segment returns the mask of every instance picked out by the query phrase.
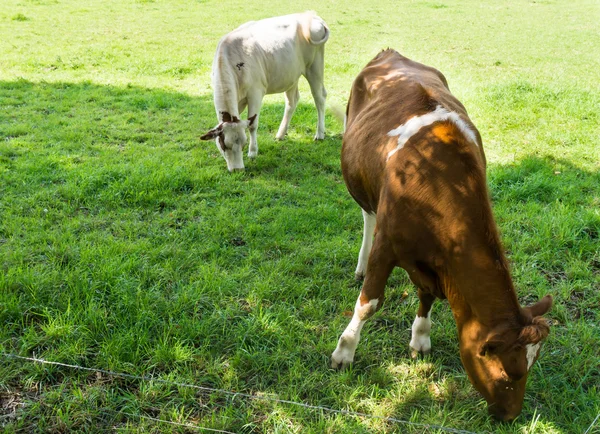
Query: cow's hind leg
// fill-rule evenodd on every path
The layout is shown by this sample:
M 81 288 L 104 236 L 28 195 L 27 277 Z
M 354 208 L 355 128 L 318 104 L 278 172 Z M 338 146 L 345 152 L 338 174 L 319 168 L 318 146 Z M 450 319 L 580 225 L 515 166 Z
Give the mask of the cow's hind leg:
M 264 95 L 260 92 L 256 92 L 248 95 L 247 99 L 248 101 L 248 119 L 252 119 L 254 115 L 255 117 L 249 126 L 250 138 L 250 142 L 248 152 L 248 157 L 253 158 L 257 156 L 258 149 L 257 138 L 257 131 L 258 127 L 260 110 L 262 105 L 262 100 Z
M 358 280 L 362 280 L 365 276 L 367 267 L 367 263 L 373 242 L 373 238 L 376 222 L 376 214 L 371 214 L 361 209 L 364 221 L 363 236 L 361 248 L 359 254 L 357 267 L 355 273 L 355 278 Z
M 430 333 L 431 327 L 431 322 L 430 318 L 432 305 L 435 300 L 435 296 L 425 292 L 419 288 L 418 291 L 418 295 L 420 302 L 418 312 L 412 326 L 412 335 L 410 343 L 411 358 L 417 358 L 419 354 L 425 355 L 430 353 L 431 349 Z
M 298 82 L 296 82 L 294 86 L 285 92 L 285 107 L 284 116 L 281 123 L 278 131 L 276 135 L 276 139 L 281 140 L 284 138 L 287 133 L 288 127 L 294 112 L 297 106 L 300 96 L 298 88 Z
M 324 139 L 325 131 L 325 125 L 324 121 L 325 111 L 325 104 L 327 93 L 323 85 L 324 71 L 324 47 L 321 47 L 319 52 L 316 54 L 314 62 L 308 70 L 305 75 L 309 83 L 312 95 L 314 99 L 318 115 L 317 130 L 314 139 L 316 140 L 320 140 Z
M 353 317 L 339 339 L 337 346 L 331 357 L 331 366 L 334 368 L 344 368 L 353 362 L 354 356 L 360 337 L 361 330 L 365 322 L 369 318 L 382 306 L 384 298 L 384 291 L 387 280 L 394 266 L 394 264 L 389 253 L 389 248 L 385 248 L 384 242 L 381 236 L 376 236 L 372 250 L 368 260 L 367 273 L 362 289 L 355 306 Z

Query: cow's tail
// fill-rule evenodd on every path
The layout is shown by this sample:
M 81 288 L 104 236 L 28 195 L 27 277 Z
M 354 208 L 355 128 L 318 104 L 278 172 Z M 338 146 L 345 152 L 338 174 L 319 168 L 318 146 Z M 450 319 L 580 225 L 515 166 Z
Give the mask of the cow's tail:
M 312 45 L 322 45 L 328 40 L 330 31 L 326 23 L 313 11 L 310 11 L 305 14 L 306 18 L 303 23 L 302 28 L 304 36 Z
M 346 125 L 347 115 L 340 106 L 336 105 L 329 105 L 329 108 L 334 117 L 338 119 L 339 122 L 343 123 L 343 131 L 344 133 L 346 129 Z

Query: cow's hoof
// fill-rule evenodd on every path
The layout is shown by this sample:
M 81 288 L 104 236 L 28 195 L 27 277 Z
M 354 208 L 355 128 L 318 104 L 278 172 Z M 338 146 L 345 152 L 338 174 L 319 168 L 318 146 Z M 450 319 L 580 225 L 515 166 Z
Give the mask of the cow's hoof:
M 284 140 L 287 134 L 288 133 L 284 133 L 282 134 L 278 133 L 275 137 L 275 139 L 280 141 Z
M 248 154 L 248 158 L 253 159 L 257 157 L 257 151 L 249 151 Z
M 416 349 L 411 346 L 409 347 L 410 351 L 410 354 L 412 359 L 416 359 L 420 356 L 419 355 L 425 356 L 431 353 L 431 349 L 424 350 L 420 350 Z
M 365 276 L 365 273 L 361 271 L 359 272 L 355 272 L 355 279 L 356 281 L 360 281 L 364 280 Z
M 342 354 L 336 354 L 336 352 L 335 351 L 332 355 L 331 360 L 331 367 L 334 369 L 342 370 L 348 367 L 353 361 L 353 360 L 346 357 Z
M 341 336 L 337 346 L 331 357 L 331 367 L 335 369 L 343 369 L 350 365 L 353 361 L 354 356 L 357 342 L 353 338 L 346 336 Z
M 323 140 L 325 137 L 324 133 L 317 133 L 314 137 L 315 142 L 316 141 L 321 140 Z

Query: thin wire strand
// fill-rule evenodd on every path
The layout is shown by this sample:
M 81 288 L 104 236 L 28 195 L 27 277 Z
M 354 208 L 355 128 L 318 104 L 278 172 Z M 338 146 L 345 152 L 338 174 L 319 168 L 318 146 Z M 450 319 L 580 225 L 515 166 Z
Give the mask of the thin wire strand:
M 213 388 L 178 382 L 170 381 L 145 375 L 136 375 L 105 370 L 96 368 L 92 368 L 52 361 L 31 357 L 26 357 L 8 353 L 1 352 L 0 355 L 4 357 L 44 364 L 64 367 L 91 372 L 100 373 L 114 377 L 126 378 L 136 380 L 153 381 L 159 383 L 181 387 L 185 387 L 206 392 L 219 393 L 235 397 L 242 397 L 254 400 L 259 400 L 291 405 L 308 409 L 321 411 L 349 416 L 367 418 L 428 429 L 435 429 L 458 434 L 479 434 L 474 432 L 465 430 L 447 427 L 439 425 L 407 421 L 390 417 L 381 416 L 358 412 L 337 409 L 270 397 L 250 394 L 241 392 L 234 392 L 229 390 Z
M 598 420 L 600 417 L 600 412 L 596 417 L 591 424 L 584 433 L 584 434 L 588 434 L 592 428 Z
M 229 431 L 203 427 L 188 423 L 183 423 L 170 421 L 149 416 L 145 415 L 128 413 L 115 410 L 109 410 L 116 414 L 128 416 L 136 418 L 148 420 L 160 423 L 163 423 L 177 426 L 191 428 L 202 431 L 206 431 L 211 432 L 227 434 L 237 434 Z

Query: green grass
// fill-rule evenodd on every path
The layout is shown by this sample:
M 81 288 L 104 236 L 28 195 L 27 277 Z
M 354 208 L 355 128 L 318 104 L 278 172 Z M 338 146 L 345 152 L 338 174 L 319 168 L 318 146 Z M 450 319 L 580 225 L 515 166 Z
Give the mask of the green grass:
M 365 328 L 354 366 L 342 373 L 329 369 L 329 356 L 346 324 L 360 286 L 353 280 L 363 221 L 342 180 L 339 165 L 341 124 L 328 114 L 326 141 L 312 142 L 317 116 L 305 81 L 301 81 L 301 102 L 285 142 L 273 140 L 283 111 L 283 95 L 266 98 L 261 117 L 258 158 L 242 173 L 229 174 L 214 144 L 199 141 L 199 136 L 216 123 L 210 86 L 210 66 L 218 38 L 244 21 L 317 7 L 309 1 L 277 2 L 154 1 L 7 0 L 0 4 L 0 351 L 208 386 L 480 432 L 509 433 L 572 433 L 585 431 L 600 411 L 600 155 L 598 143 L 600 98 L 600 8 L 594 0 L 481 2 L 471 0 L 384 2 L 321 2 L 317 11 L 332 28 L 326 51 L 326 86 L 330 105 L 344 106 L 352 79 L 380 49 L 390 47 L 441 70 L 481 131 L 488 158 L 488 177 L 496 217 L 507 250 L 520 300 L 526 304 L 549 292 L 555 297 L 551 333 L 530 376 L 522 415 L 512 424 L 497 424 L 486 415 L 485 403 L 470 385 L 460 362 L 454 321 L 446 302 L 434 305 L 433 355 L 413 363 L 407 350 L 418 299 L 404 272 L 396 269 L 389 282 L 386 305 Z M 419 432 L 423 429 L 186 389 L 4 359 L 0 360 L 0 427 L 7 432 L 188 432 L 179 428 L 135 417 L 140 415 L 242 433 L 324 433 Z

